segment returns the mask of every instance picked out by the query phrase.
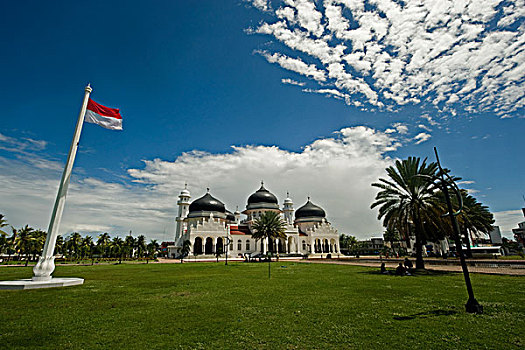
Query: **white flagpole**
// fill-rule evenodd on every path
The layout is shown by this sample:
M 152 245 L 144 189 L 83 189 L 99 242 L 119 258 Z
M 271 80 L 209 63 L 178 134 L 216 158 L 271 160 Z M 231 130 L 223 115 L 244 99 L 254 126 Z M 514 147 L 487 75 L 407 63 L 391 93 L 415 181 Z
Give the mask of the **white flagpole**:
M 33 281 L 45 281 L 51 279 L 51 275 L 55 268 L 54 259 L 54 250 L 64 207 L 72 170 L 78 147 L 82 128 L 89 98 L 92 89 L 89 83 L 85 89 L 85 95 L 76 126 L 75 133 L 70 148 L 66 165 L 62 176 L 52 214 L 50 221 L 46 239 L 42 254 L 38 262 L 33 269 Z

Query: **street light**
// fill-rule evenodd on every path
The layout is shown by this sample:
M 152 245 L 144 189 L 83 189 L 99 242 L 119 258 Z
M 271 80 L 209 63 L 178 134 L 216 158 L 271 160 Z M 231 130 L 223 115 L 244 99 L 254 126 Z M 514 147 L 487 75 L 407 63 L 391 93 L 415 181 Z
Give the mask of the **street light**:
M 226 255 L 225 262 L 226 267 L 228 264 L 228 251 L 231 240 L 228 236 L 224 237 L 226 242 L 226 245 L 225 254 Z
M 442 216 L 449 216 L 451 221 L 454 232 L 454 238 L 457 252 L 459 256 L 464 277 L 469 297 L 469 298 L 465 306 L 467 312 L 481 314 L 483 313 L 483 308 L 475 298 L 467 266 L 463 252 L 460 236 L 459 226 L 455 217 L 460 214 L 463 206 L 463 202 L 461 193 L 454 181 L 443 169 L 441 165 L 436 147 L 434 147 L 434 151 L 439 169 L 439 177 L 432 177 L 433 181 L 438 180 L 441 188 L 444 194 L 447 205 L 448 212 Z M 453 209 L 448 188 L 451 187 L 458 199 L 459 207 L 458 212 L 453 212 Z

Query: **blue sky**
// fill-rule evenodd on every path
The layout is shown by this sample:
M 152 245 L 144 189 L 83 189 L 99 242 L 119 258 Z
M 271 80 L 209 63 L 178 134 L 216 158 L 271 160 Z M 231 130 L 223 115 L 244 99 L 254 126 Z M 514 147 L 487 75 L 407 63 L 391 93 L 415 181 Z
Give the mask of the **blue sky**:
M 327 210 L 329 219 L 342 232 L 364 237 L 377 236 L 382 230 L 369 207 L 375 192 L 370 186 L 394 160 L 412 155 L 433 158 L 432 147 L 438 146 L 443 163 L 467 182 L 461 184 L 491 209 L 506 233 L 520 221 L 525 190 L 523 152 L 524 33 L 523 8 L 518 1 L 438 2 L 423 2 L 424 6 L 386 0 L 373 0 L 346 7 L 343 1 L 290 0 L 280 2 L 238 1 L 168 1 L 149 4 L 133 1 L 52 2 L 8 3 L 2 5 L 0 70 L 2 78 L 0 144 L 0 209 L 12 225 L 46 228 L 86 83 L 92 83 L 94 101 L 120 109 L 124 119 L 124 132 L 109 131 L 90 124 L 85 124 L 61 232 L 108 232 L 121 236 L 130 230 L 168 241 L 174 226 L 176 197 L 186 181 L 194 199 L 204 193 L 207 187 L 232 210 L 246 206 L 246 200 L 262 179 L 281 201 L 289 190 L 297 209 L 309 196 Z

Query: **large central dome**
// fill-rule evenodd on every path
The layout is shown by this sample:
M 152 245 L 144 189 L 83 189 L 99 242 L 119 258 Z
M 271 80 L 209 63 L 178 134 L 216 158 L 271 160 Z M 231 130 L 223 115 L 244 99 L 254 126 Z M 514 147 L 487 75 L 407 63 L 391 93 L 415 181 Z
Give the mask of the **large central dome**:
M 296 219 L 307 218 L 325 218 L 326 214 L 324 210 L 320 207 L 314 204 L 308 199 L 307 203 L 298 209 L 297 209 L 295 213 L 295 217 Z
M 248 198 L 248 202 L 247 209 L 279 209 L 278 200 L 275 195 L 274 195 L 265 188 L 263 183 L 261 181 L 261 187 L 254 193 Z
M 259 190 L 258 190 L 254 193 L 248 198 L 248 204 L 261 203 L 273 203 L 278 204 L 278 201 L 276 197 L 270 192 L 266 189 L 265 189 L 263 184 L 261 184 L 261 186 Z
M 214 212 L 225 213 L 225 205 L 220 201 L 212 196 L 207 192 L 205 195 L 201 197 L 192 202 L 189 207 L 189 213 L 200 212 Z

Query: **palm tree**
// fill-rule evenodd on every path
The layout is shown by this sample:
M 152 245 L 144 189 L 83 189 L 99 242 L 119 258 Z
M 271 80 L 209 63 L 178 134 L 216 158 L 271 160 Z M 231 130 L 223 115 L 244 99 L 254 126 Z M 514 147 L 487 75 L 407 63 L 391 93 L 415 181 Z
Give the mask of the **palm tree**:
M 460 232 L 464 238 L 464 242 L 467 248 L 467 257 L 472 258 L 471 246 L 469 237 L 472 237 L 472 234 L 487 233 L 493 230 L 494 218 L 488 207 L 483 205 L 474 197 L 465 190 L 461 188 L 460 192 L 462 197 L 463 206 L 461 212 L 457 217 Z M 449 218 L 447 217 L 442 220 L 440 229 L 442 229 L 446 235 L 453 236 L 453 230 Z M 437 194 L 439 199 L 442 204 L 442 212 L 447 212 L 444 195 L 441 191 Z M 451 199 L 454 208 L 459 208 L 458 200 L 454 195 Z
M 8 226 L 7 222 L 4 218 L 4 214 L 0 214 L 0 255 L 1 254 L 8 248 L 9 244 L 9 242 L 7 238 L 7 234 L 5 231 L 1 230 L 2 227 Z
M 36 260 L 37 253 L 38 254 L 42 253 L 43 248 L 46 238 L 47 233 L 44 231 L 40 230 L 36 230 L 32 232 L 33 239 L 31 242 L 31 252 L 33 256 L 33 260 Z
M 394 242 L 399 241 L 399 235 L 396 229 L 392 227 L 388 228 L 388 226 L 383 234 L 383 236 L 384 240 L 390 242 L 390 246 L 392 250 L 392 254 L 395 258 L 396 252 L 394 248 Z
M 29 261 L 29 254 L 31 250 L 31 245 L 34 238 L 32 234 L 34 230 L 27 225 L 25 227 L 19 230 L 13 230 L 15 237 L 14 241 L 15 249 L 18 250 L 19 262 L 23 253 L 26 259 L 25 266 L 27 266 Z
M 94 239 L 90 236 L 86 236 L 86 237 L 82 239 L 81 245 L 82 257 L 84 260 L 88 255 L 91 261 L 92 259 L 92 265 L 93 263 L 93 255 L 95 246 L 93 240 Z
M 254 222 L 251 228 L 252 230 L 252 237 L 256 240 L 263 239 L 267 239 L 286 238 L 285 230 L 286 226 L 285 222 L 280 217 L 279 213 L 271 211 L 266 211 Z M 270 277 L 270 265 L 271 259 L 267 251 L 269 266 L 268 264 L 269 279 Z
M 110 244 L 111 251 L 113 256 L 119 258 L 119 264 L 121 264 L 122 260 L 122 256 L 124 253 L 124 242 L 121 238 L 117 237 L 114 237 Z
M 425 158 L 421 163 L 420 158 L 410 157 L 405 160 L 395 162 L 395 166 L 391 166 L 386 169 L 389 179 L 379 179 L 380 183 L 375 183 L 371 185 L 380 189 L 371 208 L 379 206 L 378 220 L 383 218 L 383 227 L 395 229 L 406 239 L 410 237 L 412 232 L 415 236 L 416 264 L 416 269 L 424 269 L 423 252 L 423 245 L 428 237 L 424 225 L 436 220 L 433 210 L 437 205 L 435 198 L 436 186 L 431 179 L 436 175 L 438 168 L 437 164 L 432 162 L 427 165 Z
M 54 254 L 63 254 L 64 250 L 64 239 L 62 235 L 57 235 L 55 246 Z
M 147 258 L 146 260 L 148 264 L 149 262 L 148 258 L 149 258 L 153 259 L 159 247 L 157 240 L 151 240 L 149 244 L 147 246 Z
M 74 258 L 78 260 L 80 258 L 81 250 L 82 236 L 77 232 L 75 232 L 70 235 L 68 242 L 70 248 L 70 252 L 72 251 Z
M 7 220 L 4 219 L 5 216 L 2 214 L 0 214 L 0 231 L 0 235 L 5 237 L 6 235 L 7 237 L 7 233 L 1 229 L 3 227 L 9 226 L 8 225 Z
M 104 233 L 99 236 L 98 235 L 97 243 L 97 247 L 104 257 L 107 257 L 109 252 L 108 253 L 108 248 L 110 244 L 110 237 L 108 233 Z
M 136 244 L 136 240 L 135 239 L 131 234 L 131 231 L 130 234 L 125 238 L 123 250 L 124 250 L 124 254 L 128 253 L 127 254 L 130 259 L 133 257 L 133 251 Z
M 144 235 L 139 235 L 137 238 L 135 245 L 135 246 L 137 249 L 137 258 L 139 258 L 139 259 L 143 257 L 146 250 L 146 245 L 145 241 L 146 239 Z

